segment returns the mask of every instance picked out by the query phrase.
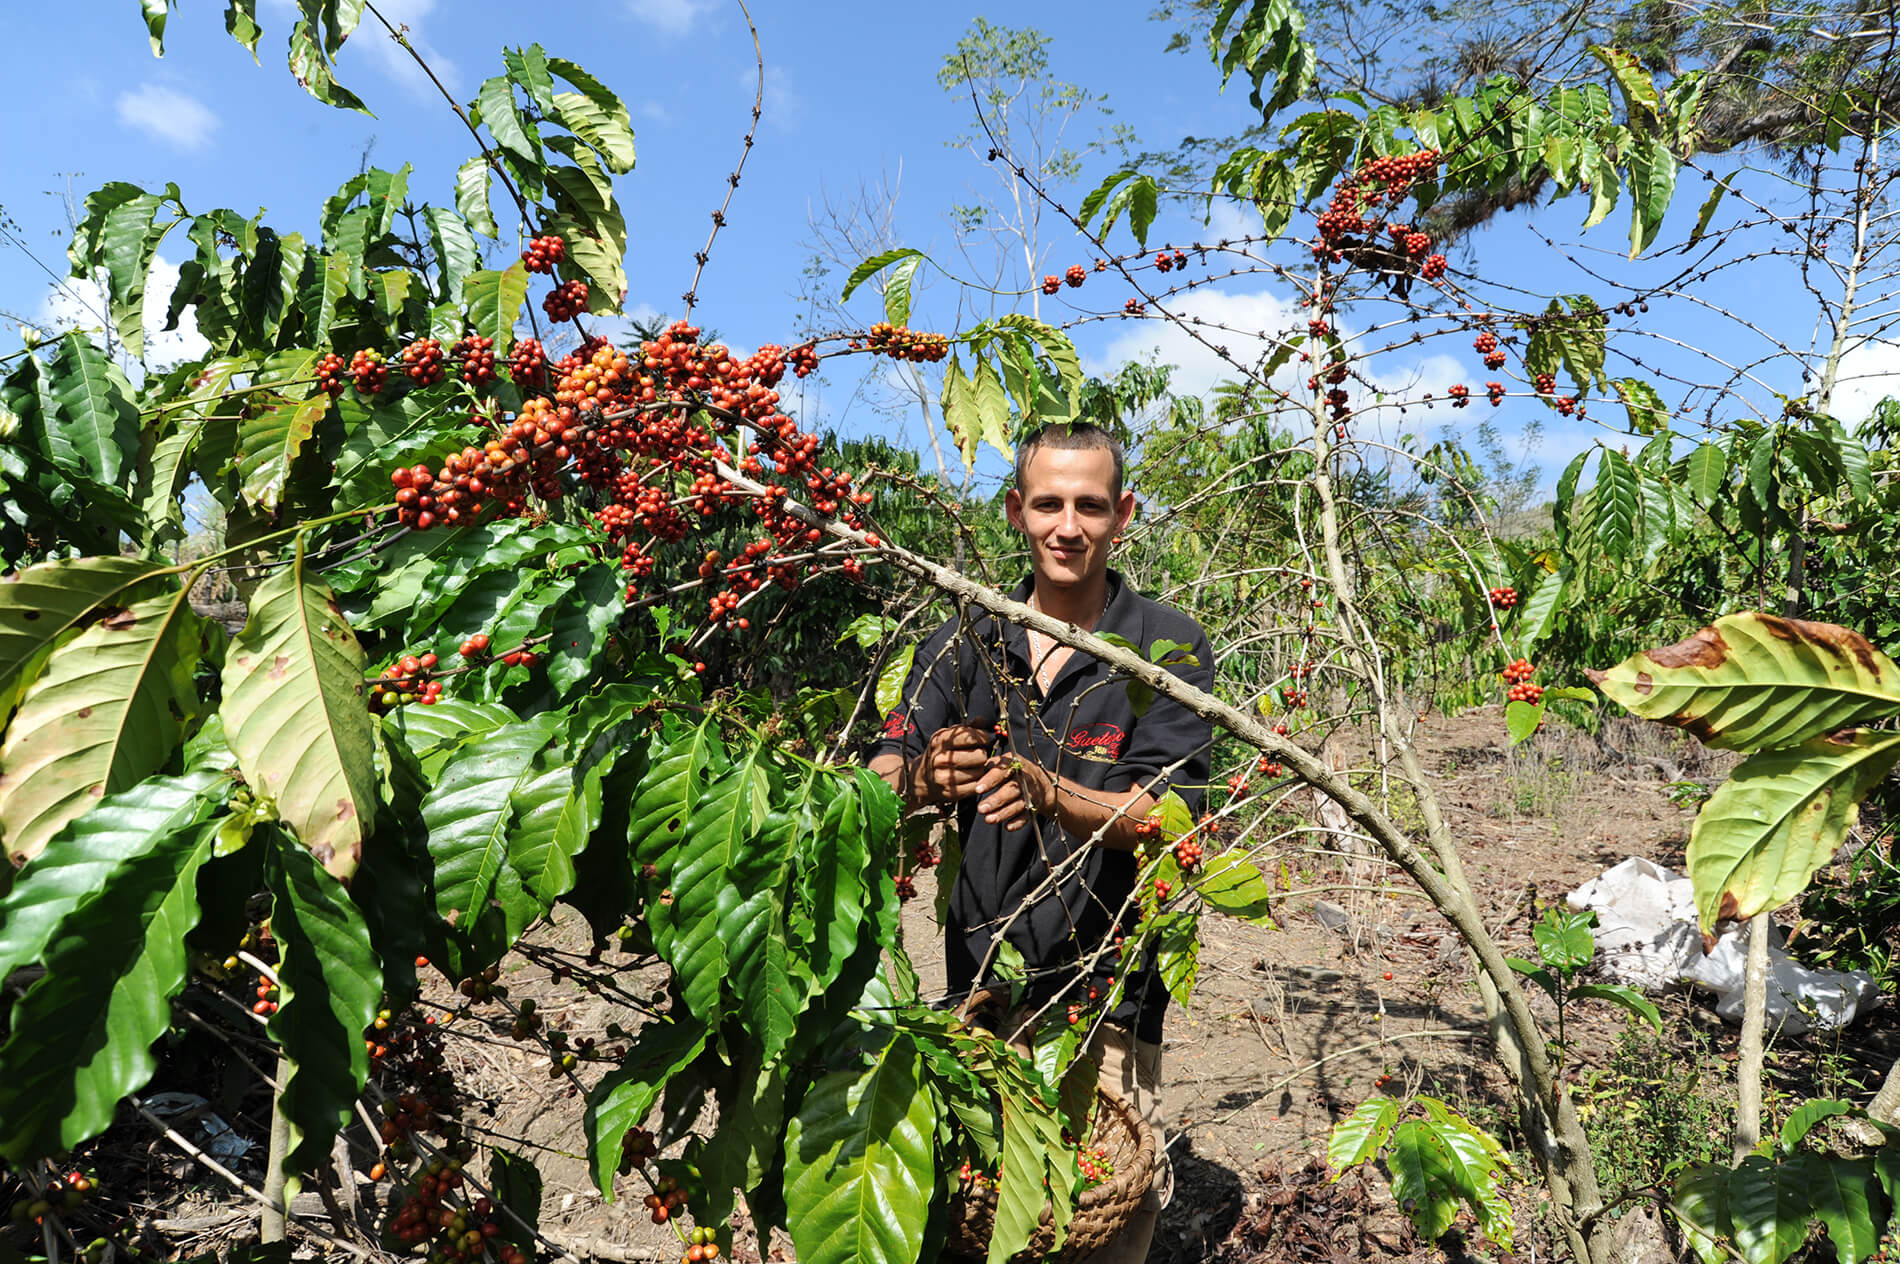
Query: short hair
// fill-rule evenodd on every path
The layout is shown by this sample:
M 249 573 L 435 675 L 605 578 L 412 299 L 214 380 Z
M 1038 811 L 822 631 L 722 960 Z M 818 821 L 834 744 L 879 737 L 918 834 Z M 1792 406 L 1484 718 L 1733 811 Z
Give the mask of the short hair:
M 1014 470 L 1015 487 L 1019 493 L 1023 490 L 1029 461 L 1035 451 L 1042 448 L 1066 450 L 1106 450 L 1112 455 L 1113 463 L 1112 495 L 1118 499 L 1122 493 L 1125 473 L 1125 453 L 1122 445 L 1108 430 L 1089 422 L 1058 422 L 1034 430 L 1017 446 Z

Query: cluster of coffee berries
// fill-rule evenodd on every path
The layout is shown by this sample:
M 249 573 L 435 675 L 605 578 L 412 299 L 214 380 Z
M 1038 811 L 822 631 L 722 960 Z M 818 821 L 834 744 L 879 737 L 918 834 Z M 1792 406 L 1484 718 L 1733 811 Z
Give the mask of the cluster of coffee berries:
M 1455 408 L 1465 408 L 1469 402 L 1469 389 L 1465 384 L 1454 384 L 1448 388 L 1448 393 Z
M 1172 884 L 1164 879 L 1155 879 L 1153 883 L 1154 894 L 1157 901 L 1165 901 L 1172 892 Z
M 1521 657 L 1505 667 L 1502 675 L 1511 688 L 1507 691 L 1507 701 L 1521 701 L 1535 704 L 1541 701 L 1543 691 L 1542 687 L 1530 681 L 1536 670 L 1527 660 Z
M 349 372 L 355 388 L 360 395 L 371 396 L 379 394 L 387 384 L 388 371 L 385 357 L 379 352 L 368 348 L 354 352 L 349 367 Z
M 1245 773 L 1239 773 L 1229 778 L 1228 785 L 1230 792 L 1237 797 L 1244 797 L 1249 791 L 1248 781 Z
M 1499 586 L 1488 589 L 1488 596 L 1493 606 L 1500 610 L 1507 610 L 1513 608 L 1518 602 L 1518 594 L 1514 588 L 1509 586 Z
M 462 363 L 461 379 L 477 387 L 494 381 L 496 360 L 492 338 L 470 335 L 460 340 L 454 348 L 454 354 Z
M 1582 411 L 1579 407 L 1579 398 L 1574 395 L 1559 396 L 1554 402 L 1555 409 L 1561 416 L 1582 415 Z
M 661 1224 L 676 1216 L 687 1203 L 686 1195 L 672 1176 L 662 1176 L 656 1184 L 654 1192 L 647 1195 L 643 1201 L 650 1213 L 653 1224 Z
M 1175 269 L 1183 269 L 1187 266 L 1188 257 L 1184 251 L 1176 250 L 1171 253 L 1165 249 L 1157 253 L 1154 259 L 1154 266 L 1157 271 L 1165 273 Z
M 1309 695 L 1307 690 L 1300 688 L 1282 687 L 1281 694 L 1285 706 L 1293 710 L 1304 709 L 1309 705 Z
M 1535 389 L 1538 394 L 1545 395 L 1553 394 L 1556 387 L 1556 379 L 1553 373 L 1547 372 L 1541 372 L 1535 375 L 1534 382 Z
M 1257 772 L 1270 779 L 1276 779 L 1282 775 L 1282 766 L 1276 761 L 1265 755 L 1260 755 L 1257 760 L 1255 766 Z
M 546 384 L 547 357 L 544 347 L 538 339 L 526 338 L 516 343 L 509 360 L 510 374 L 516 386 L 524 392 L 544 389 Z
M 433 338 L 424 338 L 413 341 L 402 350 L 401 357 L 406 375 L 419 386 L 430 386 L 442 380 L 446 356 L 440 342 Z
M 1512 686 L 1507 692 L 1507 701 L 1521 701 L 1535 705 L 1542 701 L 1543 690 L 1542 686 L 1529 682 L 1522 682 Z
M 267 1017 L 277 1012 L 279 1008 L 280 990 L 276 983 L 267 976 L 260 974 L 257 978 L 254 991 L 256 999 L 252 1006 L 252 1013 Z
M 687 1248 L 682 1257 L 682 1264 L 700 1264 L 704 1261 L 712 1261 L 719 1258 L 720 1250 L 717 1241 L 716 1231 L 710 1226 L 698 1226 L 692 1230 Z
M 541 659 L 535 652 L 523 649 L 519 649 L 502 655 L 500 661 L 506 666 L 517 666 L 532 669 L 539 665 Z
M 589 285 L 580 279 L 571 279 L 554 288 L 544 297 L 543 304 L 544 311 L 552 322 L 570 321 L 585 311 L 589 296 Z
M 904 326 L 894 326 L 887 322 L 877 322 L 868 332 L 864 342 L 866 348 L 875 353 L 887 355 L 896 360 L 923 363 L 934 363 L 942 360 L 948 353 L 949 341 L 947 335 L 913 331 Z
M 1343 259 L 1345 249 L 1358 244 L 1354 238 L 1368 238 L 1380 231 L 1381 223 L 1366 213 L 1395 207 L 1409 195 L 1412 184 L 1435 168 L 1440 158 L 1437 150 L 1423 150 L 1412 154 L 1383 156 L 1372 159 L 1335 185 L 1327 210 L 1318 217 L 1319 240 L 1314 247 L 1315 254 L 1337 261 Z M 1400 242 L 1415 257 L 1430 246 L 1429 238 L 1419 250 L 1411 251 L 1409 242 Z
M 1426 281 L 1434 281 L 1443 277 L 1446 273 L 1448 264 L 1445 256 L 1441 253 L 1435 253 L 1426 257 L 1420 267 L 1420 274 Z
M 907 902 L 916 897 L 917 891 L 914 880 L 909 874 L 897 875 L 894 881 L 894 887 L 895 893 L 900 902 Z
M 405 655 L 382 672 L 376 684 L 372 701 L 375 707 L 383 710 L 416 702 L 434 706 L 442 692 L 442 682 L 431 677 L 439 659 L 433 652 L 420 655 Z
M 21 1196 L 10 1207 L 10 1218 L 17 1226 L 38 1221 L 47 1214 L 77 1210 L 92 1198 L 97 1188 L 93 1178 L 75 1169 L 67 1172 L 63 1178 L 49 1181 L 39 1189 L 37 1196 Z
M 1201 863 L 1204 853 L 1202 845 L 1198 842 L 1188 839 L 1183 839 L 1175 844 L 1173 851 L 1177 864 L 1184 870 L 1191 870 Z
M 1486 386 L 1487 397 L 1493 407 L 1500 406 L 1505 394 L 1505 388 L 1501 382 L 1495 381 L 1487 381 Z
M 490 637 L 485 633 L 476 633 L 464 639 L 458 647 L 458 655 L 472 661 L 486 656 L 490 646 Z
M 1071 264 L 1064 273 L 1064 280 L 1067 285 L 1072 288 L 1080 287 L 1086 278 L 1087 274 L 1086 270 L 1079 264 Z
M 1054 274 L 1045 274 L 1041 282 L 1041 292 L 1045 295 L 1055 295 L 1061 287 L 1061 278 Z
M 548 274 L 567 257 L 564 239 L 551 235 L 534 238 L 520 256 L 526 269 L 531 273 Z
M 410 1013 L 396 1023 L 394 1033 L 383 1033 L 384 1055 L 377 1059 L 378 1080 L 388 1095 L 381 1104 L 382 1120 L 380 1134 L 391 1160 L 406 1163 L 417 1156 L 417 1134 L 433 1134 L 440 1139 L 440 1153 L 464 1160 L 473 1155 L 473 1145 L 464 1133 L 462 1096 L 446 1063 L 442 1034 L 433 1016 L 418 1020 Z
M 1535 673 L 1535 667 L 1526 659 L 1520 657 L 1509 664 L 1502 670 L 1502 675 L 1507 683 L 1515 684 L 1530 680 Z
M 340 355 L 330 352 L 320 358 L 316 365 L 315 372 L 318 387 L 333 398 L 340 396 L 349 382 L 350 371 L 347 364 Z
M 959 1169 L 958 1178 L 960 1184 L 975 1189 L 979 1189 L 996 1181 L 1000 1176 L 1000 1168 L 996 1175 L 987 1174 L 973 1166 L 972 1162 L 964 1161 Z
M 1473 344 L 1475 350 L 1482 354 L 1487 355 L 1495 353 L 1498 347 L 1498 342 L 1495 332 L 1488 330 L 1483 330 L 1475 336 Z
M 1105 1146 L 1086 1147 L 1082 1146 L 1077 1148 L 1077 1163 L 1084 1180 L 1085 1189 L 1103 1184 L 1114 1176 L 1114 1168 Z
M 814 346 L 808 343 L 794 348 L 784 356 L 796 378 L 802 379 L 816 371 L 819 363 L 819 357 Z M 766 348 L 761 348 L 761 356 L 766 352 Z
M 499 983 L 499 967 L 491 964 L 479 973 L 460 980 L 457 989 L 461 995 L 477 1003 L 507 996 L 507 988 Z
M 464 1185 L 460 1159 L 434 1159 L 388 1224 L 388 1235 L 397 1242 L 408 1246 L 431 1243 L 430 1259 L 455 1264 L 492 1258 L 499 1264 L 528 1264 L 529 1256 L 505 1237 L 497 1209 L 486 1196 L 470 1202 L 452 1201 Z

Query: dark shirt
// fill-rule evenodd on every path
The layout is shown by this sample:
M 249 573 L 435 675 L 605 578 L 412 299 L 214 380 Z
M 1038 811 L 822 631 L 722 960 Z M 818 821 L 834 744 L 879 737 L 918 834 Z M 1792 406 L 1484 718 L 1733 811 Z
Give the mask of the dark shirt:
M 964 721 L 989 730 L 1007 715 L 1008 739 L 997 744 L 1082 787 L 1118 793 L 1140 786 L 1158 799 L 1171 788 L 1197 817 L 1203 806 L 1211 762 L 1212 724 L 1158 694 L 1138 717 L 1125 678 L 1114 679 L 1105 662 L 1074 651 L 1054 676 L 1046 699 L 1032 675 L 1027 632 L 975 610 L 966 634 L 953 616 L 918 648 L 898 706 L 885 720 L 883 737 L 871 752 L 919 757 L 935 731 Z M 982 820 L 975 795 L 956 804 L 962 857 L 949 902 L 946 951 L 951 996 L 961 999 L 976 983 L 1000 930 L 1020 952 L 1030 981 L 1025 1000 L 1036 1007 L 1057 996 L 1062 1004 L 1086 1002 L 1090 984 L 1105 995 L 1120 965 L 1113 949 L 1103 954 L 1082 985 L 1077 965 L 1116 935 L 1134 933 L 1140 909 L 1132 899 L 1139 858 L 1071 835 L 1052 817 L 1035 817 L 1016 831 Z M 1144 598 L 1110 570 L 1108 606 L 1094 631 L 1123 636 L 1144 655 L 1158 639 L 1188 645 L 1196 662 L 1169 668 L 1188 683 L 1211 691 L 1214 672 L 1212 651 L 1198 623 L 1170 606 Z M 1168 995 L 1150 961 L 1129 976 L 1122 1003 L 1109 1017 L 1158 1044 Z M 1086 853 L 1046 890 L 1041 890 L 1051 871 L 1078 850 Z M 1032 585 L 1026 578 L 1010 596 L 1026 601 Z M 998 983 L 993 961 L 981 982 Z

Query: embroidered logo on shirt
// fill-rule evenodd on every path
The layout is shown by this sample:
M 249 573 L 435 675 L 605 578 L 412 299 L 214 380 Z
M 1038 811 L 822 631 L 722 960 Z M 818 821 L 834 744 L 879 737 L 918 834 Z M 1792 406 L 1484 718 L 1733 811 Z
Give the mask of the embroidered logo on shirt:
M 1120 726 L 1108 721 L 1076 727 L 1068 735 L 1065 745 L 1071 753 L 1081 758 L 1103 762 L 1115 762 L 1126 742 L 1126 734 Z
M 904 738 L 908 733 L 917 731 L 917 725 L 906 712 L 894 711 L 884 721 L 882 732 L 885 738 L 896 740 Z

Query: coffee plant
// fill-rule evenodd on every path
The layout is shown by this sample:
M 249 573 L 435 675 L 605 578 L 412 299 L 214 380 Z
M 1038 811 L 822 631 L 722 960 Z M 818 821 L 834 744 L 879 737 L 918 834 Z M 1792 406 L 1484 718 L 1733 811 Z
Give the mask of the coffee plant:
M 1141 710 L 1163 695 L 1217 724 L 1216 779 L 1204 813 L 1169 795 L 1139 828 L 1141 871 L 1115 961 L 1152 960 L 1175 1000 L 1192 994 L 1203 913 L 1271 917 L 1266 854 L 1294 788 L 1315 790 L 1426 896 L 1466 946 L 1561 1251 L 1600 1264 L 1613 1259 L 1608 1213 L 1562 1063 L 1520 984 L 1650 1012 L 1639 998 L 1580 981 L 1576 926 L 1547 926 L 1540 965 L 1508 957 L 1487 923 L 1412 742 L 1416 695 L 1503 702 L 1510 736 L 1527 738 L 1554 708 L 1588 723 L 1581 669 L 1654 643 L 1654 627 L 1725 620 L 1595 678 L 1612 700 L 1751 756 L 1699 817 L 1689 863 L 1704 920 L 1760 915 L 1804 889 L 1895 760 L 1893 664 L 1840 628 L 1723 610 L 1822 523 L 1853 533 L 1877 499 L 1874 455 L 1829 403 L 1855 324 L 1849 282 L 1818 389 L 1779 414 L 1695 427 L 1665 376 L 1618 349 L 1649 296 L 1536 295 L 1485 280 L 1440 207 L 1531 184 L 1580 201 L 1590 230 L 1627 199 L 1629 256 L 1656 248 L 1680 178 L 1705 157 L 1703 72 L 1656 79 L 1628 50 L 1597 46 L 1589 73 L 1531 85 L 1510 74 L 1405 110 L 1322 82 L 1302 14 L 1283 0 L 1223 0 L 1210 25 L 1220 82 L 1245 77 L 1260 126 L 1193 188 L 1139 165 L 1107 175 L 1069 211 L 991 132 L 1022 191 L 1075 229 L 1076 253 L 982 298 L 997 314 L 944 333 L 912 322 L 923 251 L 882 249 L 852 269 L 839 301 L 874 287 L 882 318 L 736 353 L 684 316 L 622 343 L 600 333 L 630 302 L 621 190 L 637 164 L 629 110 L 575 61 L 519 46 L 457 111 L 476 146 L 441 203 L 415 200 L 408 167 L 359 171 L 321 205 L 310 237 L 228 209 L 191 211 L 180 188 L 112 183 L 90 194 L 68 251 L 75 275 L 104 285 L 112 329 L 28 336 L 0 387 L 0 979 L 13 989 L 0 1046 L 0 1155 L 18 1175 L 14 1219 L 77 1251 L 90 1179 L 62 1160 L 144 1103 L 161 1037 L 222 997 L 277 1055 L 264 1237 L 281 1238 L 289 1191 L 329 1167 L 339 1133 L 375 1116 L 373 1177 L 395 1183 L 380 1246 L 455 1261 L 540 1259 L 540 1175 L 524 1155 L 475 1145 L 429 1003 L 452 986 L 455 1018 L 546 1052 L 549 1076 L 578 1090 L 591 1176 L 610 1202 L 635 1192 L 692 1261 L 729 1255 L 736 1200 L 809 1262 L 935 1259 L 956 1206 L 993 1191 L 992 1261 L 1060 1245 L 1081 1194 L 1116 1175 L 1092 1139 L 1090 1036 L 1123 997 L 1083 983 L 1042 1008 L 1028 1055 L 924 997 L 898 930 L 917 870 L 957 863 L 850 753 L 901 697 L 921 608 L 987 610 L 1111 664 Z M 790 405 L 789 383 L 856 358 L 922 373 L 965 464 L 1047 423 L 1096 419 L 1133 439 L 1147 509 L 1122 546 L 1132 582 L 1195 613 L 1223 660 L 1215 692 L 1187 685 L 1185 647 L 1085 635 L 1003 595 L 979 554 L 965 573 L 934 560 L 1002 533 L 902 452 L 829 438 Z M 1886 1148 L 1855 1158 L 1802 1147 L 1821 1106 L 1771 1154 L 1682 1177 L 1675 1208 L 1706 1249 L 1781 1260 L 1819 1220 L 1842 1259 L 1868 1258 L 1893 1192 Z M 1447 408 L 1485 413 L 1507 399 L 1622 429 L 1564 469 L 1547 538 L 1494 531 L 1500 484 L 1457 440 L 1377 439 L 1380 414 L 1435 401 L 1389 398 L 1374 368 L 1431 333 L 1476 355 Z M 1420 1228 L 1442 1234 L 1462 1201 L 1495 1241 L 1512 1242 L 1501 1146 L 1434 1097 L 1363 1104 L 1333 1138 L 1336 1165 L 1384 1157 Z M 502 968 L 561 905 L 586 919 L 597 950 L 553 969 L 625 1010 L 611 1046 L 574 1041 L 507 993 Z M 1233 371 L 1209 402 L 1175 395 L 1153 367 L 1090 379 L 1068 330 L 1093 319 L 1169 319 Z M 1811 175 L 1810 224 L 1847 225 L 1884 173 L 1877 99 L 1851 83 L 1815 99 L 1827 123 Z M 296 9 L 289 68 L 318 102 L 359 109 L 336 59 L 365 20 L 404 35 L 364 0 Z M 1261 273 L 1295 288 L 1301 310 L 1285 330 L 1228 330 L 1175 310 L 1195 286 Z M 145 370 L 143 304 L 159 246 L 190 242 L 167 320 L 192 314 L 209 352 L 167 370 Z M 1371 725 L 1413 812 L 1325 759 L 1322 741 L 1346 723 Z M 1258 220 L 1246 240 L 1150 242 L 1164 207 L 1221 202 Z M 216 505 L 223 537 L 189 560 L 178 547 L 188 500 Z M 611 944 L 664 981 L 635 995 L 601 961 Z M 1646 579 L 1693 558 L 1708 582 L 1659 599 Z M 193 594 L 229 584 L 244 611 L 226 627 Z M 1880 226 L 1858 213 L 1852 269 L 1878 256 Z M 1690 241 L 1711 237 L 1729 177 L 1700 204 Z M 230 0 L 227 29 L 254 50 L 255 6 Z M 161 52 L 169 3 L 140 8 Z M 1006 309 L 1042 296 L 1055 320 Z

